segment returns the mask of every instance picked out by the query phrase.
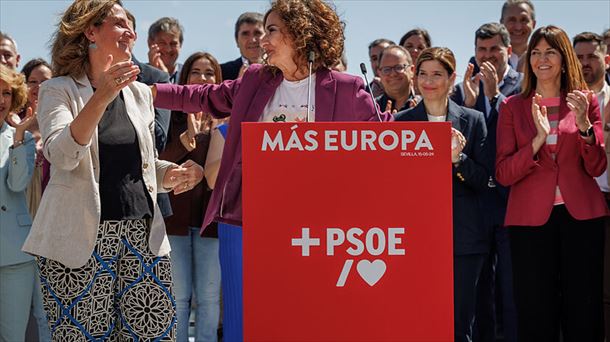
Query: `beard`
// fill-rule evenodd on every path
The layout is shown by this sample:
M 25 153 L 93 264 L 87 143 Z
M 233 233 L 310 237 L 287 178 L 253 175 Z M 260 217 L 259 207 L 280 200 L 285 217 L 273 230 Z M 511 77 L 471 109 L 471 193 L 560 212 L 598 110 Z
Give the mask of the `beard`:
M 604 73 L 603 69 L 595 70 L 591 68 L 585 68 L 587 69 L 583 69 L 583 74 L 585 81 L 588 85 L 592 85 L 597 83 L 604 77 Z

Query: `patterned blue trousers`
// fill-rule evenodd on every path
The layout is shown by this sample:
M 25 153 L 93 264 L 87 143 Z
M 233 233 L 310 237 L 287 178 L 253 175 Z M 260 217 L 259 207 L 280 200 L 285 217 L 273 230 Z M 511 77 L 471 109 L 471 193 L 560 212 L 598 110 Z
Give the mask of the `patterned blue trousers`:
M 54 341 L 174 341 L 176 325 L 175 304 L 171 286 L 172 282 L 169 256 L 153 256 L 148 247 L 148 220 L 139 220 L 105 221 L 99 225 L 96 245 L 92 256 L 83 267 L 71 269 L 56 261 L 43 258 L 37 258 L 41 281 L 45 309 Z

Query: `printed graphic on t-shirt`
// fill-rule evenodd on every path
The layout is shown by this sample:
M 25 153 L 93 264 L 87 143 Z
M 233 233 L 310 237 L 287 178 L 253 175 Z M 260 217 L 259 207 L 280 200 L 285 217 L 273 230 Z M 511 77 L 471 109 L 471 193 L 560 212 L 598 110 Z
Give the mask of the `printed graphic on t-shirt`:
M 272 122 L 306 122 L 307 118 L 307 104 L 303 104 L 298 106 L 285 104 L 279 104 L 277 113 L 273 115 Z M 312 104 L 310 115 L 314 112 L 314 107 Z
M 309 83 L 307 78 L 300 81 L 289 81 L 283 80 L 270 100 L 263 111 L 263 114 L 260 121 L 265 122 L 300 122 L 315 121 L 315 75 L 312 76 L 310 107 L 309 121 L 307 117 L 308 89 Z

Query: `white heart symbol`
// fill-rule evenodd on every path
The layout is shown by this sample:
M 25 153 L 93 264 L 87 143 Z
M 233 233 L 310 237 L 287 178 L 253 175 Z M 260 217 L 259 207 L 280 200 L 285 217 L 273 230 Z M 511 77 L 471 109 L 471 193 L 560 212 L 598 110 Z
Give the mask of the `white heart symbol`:
M 371 262 L 367 260 L 362 260 L 358 262 L 357 266 L 357 270 L 361 277 L 371 286 L 375 285 L 381 278 L 384 274 L 386 270 L 386 265 L 384 261 L 379 259 Z

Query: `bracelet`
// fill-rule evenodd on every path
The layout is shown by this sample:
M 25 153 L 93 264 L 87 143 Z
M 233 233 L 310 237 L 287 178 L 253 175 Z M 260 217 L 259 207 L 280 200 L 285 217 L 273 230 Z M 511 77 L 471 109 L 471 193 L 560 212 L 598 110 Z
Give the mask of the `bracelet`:
M 24 141 L 25 140 L 18 140 L 14 141 L 14 142 L 12 146 L 13 149 L 19 146 L 23 145 Z

